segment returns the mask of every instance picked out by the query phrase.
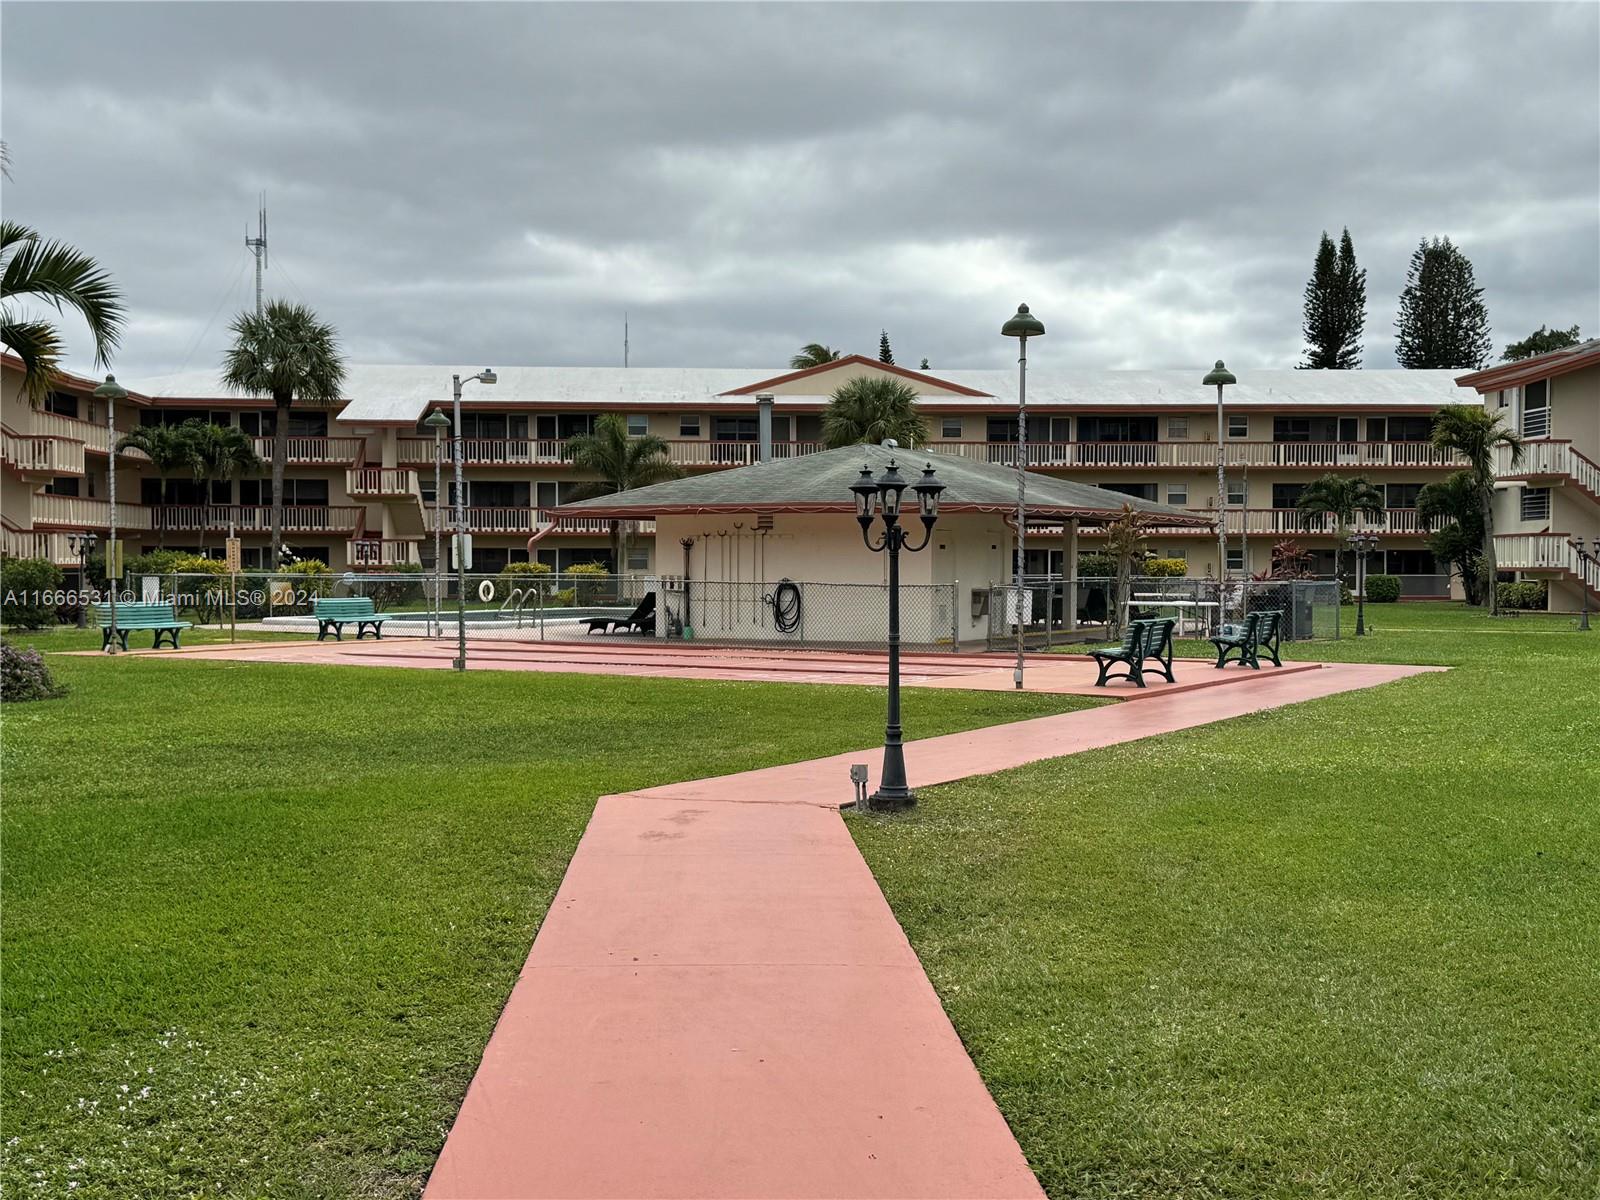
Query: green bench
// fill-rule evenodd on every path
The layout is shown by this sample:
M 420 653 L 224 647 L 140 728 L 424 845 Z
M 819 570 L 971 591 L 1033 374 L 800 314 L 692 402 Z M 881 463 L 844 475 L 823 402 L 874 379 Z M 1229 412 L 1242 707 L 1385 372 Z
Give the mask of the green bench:
M 1145 671 L 1163 676 L 1168 682 L 1175 682 L 1172 665 L 1173 651 L 1172 635 L 1176 623 L 1174 619 L 1147 618 L 1128 622 L 1122 643 L 1116 647 L 1089 651 L 1090 656 L 1098 665 L 1100 674 L 1094 686 L 1103 687 L 1112 679 L 1129 679 L 1139 687 L 1145 687 Z M 1124 674 L 1112 675 L 1111 671 L 1120 664 L 1124 669 Z M 1153 661 L 1156 665 L 1151 668 L 1145 664 Z
M 336 639 L 342 641 L 342 631 L 345 625 L 354 623 L 357 627 L 357 640 L 361 640 L 369 630 L 376 639 L 381 639 L 382 634 L 381 627 L 388 617 L 377 614 L 373 600 L 368 597 L 352 597 L 348 598 L 317 598 L 314 602 L 314 614 L 319 626 L 317 641 L 323 641 L 331 629 Z
M 1209 639 L 1218 652 L 1215 668 L 1222 669 L 1232 655 L 1237 652 L 1240 665 L 1260 670 L 1260 657 L 1264 652 L 1275 667 L 1282 667 L 1280 654 L 1282 614 L 1280 610 L 1248 612 L 1243 626 L 1224 626 L 1220 636 Z
M 168 639 L 172 648 L 179 648 L 180 631 L 191 627 L 191 622 L 178 620 L 173 603 L 117 603 L 116 608 L 116 631 L 121 649 L 128 650 L 127 638 L 130 632 L 137 630 L 154 630 L 153 649 L 160 649 L 164 637 Z M 102 650 L 109 648 L 112 636 L 112 605 L 98 602 L 93 607 L 98 621 L 102 628 Z

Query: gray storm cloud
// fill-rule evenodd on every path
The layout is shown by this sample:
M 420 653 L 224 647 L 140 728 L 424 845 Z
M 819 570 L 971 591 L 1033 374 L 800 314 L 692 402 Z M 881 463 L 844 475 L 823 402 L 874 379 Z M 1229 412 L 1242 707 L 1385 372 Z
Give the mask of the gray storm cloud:
M 1592 5 L 603 5 L 5 5 L 2 127 L 13 160 L 5 213 L 94 253 L 124 287 L 134 316 L 116 367 L 128 379 L 215 364 L 230 314 L 251 301 L 243 230 L 263 189 L 272 215 L 269 293 L 307 301 L 336 324 L 356 360 L 576 364 L 619 363 L 625 309 L 636 363 L 773 366 L 812 339 L 871 354 L 886 327 L 902 362 L 984 367 L 1009 360 L 997 326 L 1025 298 L 1051 330 L 1038 352 L 1073 366 L 1290 365 L 1299 357 L 1300 298 L 1320 230 L 1350 226 L 1368 276 L 1367 365 L 1390 366 L 1393 311 L 1410 251 L 1421 236 L 1449 233 L 1474 260 L 1500 344 L 1547 322 L 1600 331 L 1600 10 Z M 90 363 L 81 328 L 66 321 L 74 366 Z

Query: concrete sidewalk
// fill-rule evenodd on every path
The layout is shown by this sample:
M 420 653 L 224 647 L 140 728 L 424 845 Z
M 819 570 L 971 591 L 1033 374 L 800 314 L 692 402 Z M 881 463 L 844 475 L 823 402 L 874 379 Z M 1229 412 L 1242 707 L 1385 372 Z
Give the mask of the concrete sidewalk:
M 850 796 L 847 763 L 880 761 L 873 750 L 601 799 L 490 1042 L 426 1190 L 427 1197 L 786 1197 L 1039 1197 L 1040 1189 L 835 808 Z M 1291 673 L 1251 672 L 1251 684 L 1188 691 L 912 743 L 907 754 L 913 785 L 926 786 L 1403 678 L 1430 668 L 1340 665 Z

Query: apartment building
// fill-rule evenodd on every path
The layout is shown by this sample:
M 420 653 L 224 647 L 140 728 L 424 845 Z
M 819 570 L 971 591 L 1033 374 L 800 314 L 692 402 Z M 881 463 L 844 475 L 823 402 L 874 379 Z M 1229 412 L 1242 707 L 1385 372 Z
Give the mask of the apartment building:
M 1600 605 L 1600 565 L 1579 555 L 1572 543 L 1579 538 L 1600 553 L 1600 338 L 1573 347 L 1459 377 L 1459 383 L 1476 391 L 1490 409 L 1505 414 L 1507 424 L 1525 439 L 1520 463 L 1503 447 L 1496 465 L 1497 484 L 1494 513 L 1497 564 L 1502 571 L 1513 571 L 1524 577 L 1547 580 L 1552 611 L 1570 611 L 1582 607 L 1586 587 L 1591 605 Z
M 1265 571 L 1275 542 L 1292 537 L 1311 553 L 1319 573 L 1334 568 L 1332 529 L 1294 509 L 1304 486 L 1325 472 L 1364 474 L 1383 490 L 1388 507 L 1362 525 L 1382 538 L 1371 567 L 1400 576 L 1409 595 L 1446 595 L 1448 578 L 1429 553 L 1414 507 L 1418 489 L 1459 465 L 1429 444 L 1432 416 L 1444 404 L 1478 401 L 1478 392 L 1442 371 L 1238 371 L 1219 428 L 1215 392 L 1199 383 L 1205 371 L 1057 371 L 1041 364 L 1029 372 L 1026 458 L 1032 470 L 1071 477 L 1125 493 L 1211 514 L 1219 505 L 1215 463 L 1219 437 L 1226 466 L 1227 570 Z M 474 536 L 474 569 L 491 571 L 531 556 L 561 569 L 579 562 L 611 562 L 608 521 L 547 516 L 583 478 L 571 465 L 567 442 L 609 411 L 622 414 L 632 434 L 660 436 L 684 472 L 718 471 L 757 460 L 761 396 L 770 396 L 772 456 L 795 457 L 821 450 L 821 415 L 834 389 L 853 376 L 887 374 L 916 390 L 934 449 L 986 462 L 1014 463 L 1019 439 L 1015 372 L 1002 370 L 911 371 L 852 356 L 813 369 L 529 367 L 500 369 L 496 385 L 465 384 L 461 425 L 467 522 Z M 436 512 L 454 496 L 447 440 L 441 487 L 435 490 L 436 439 L 423 421 L 435 408 L 450 413 L 451 367 L 351 366 L 347 401 L 336 410 L 294 409 L 291 420 L 285 539 L 300 557 L 319 557 L 341 572 L 432 561 Z M 70 379 L 37 411 L 18 394 L 19 364 L 4 361 L 6 552 L 46 554 L 70 569 L 66 532 L 107 526 L 105 413 L 92 399 L 94 380 Z M 246 563 L 265 565 L 271 498 L 267 480 L 217 483 L 203 496 L 191 479 L 161 483 L 137 456 L 120 457 L 118 520 L 133 550 L 157 545 L 217 552 L 230 529 L 244 539 Z M 202 416 L 246 429 L 268 457 L 275 412 L 260 402 L 227 396 L 210 375 L 140 381 L 115 416 L 117 427 Z M 1184 558 L 1197 577 L 1218 572 L 1215 537 L 1175 528 L 1151 543 L 1164 556 Z M 645 521 L 633 530 L 624 571 L 656 569 L 653 528 Z M 1040 537 L 1030 551 L 1029 572 L 1061 570 L 1060 541 Z M 1096 535 L 1086 530 L 1080 546 L 1094 550 Z

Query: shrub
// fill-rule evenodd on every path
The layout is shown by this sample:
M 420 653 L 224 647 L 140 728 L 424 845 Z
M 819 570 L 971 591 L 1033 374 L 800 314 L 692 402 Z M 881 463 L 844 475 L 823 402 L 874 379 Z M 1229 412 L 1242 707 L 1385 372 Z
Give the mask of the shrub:
M 64 577 L 62 570 L 47 559 L 6 559 L 0 567 L 0 613 L 6 624 L 16 628 L 37 629 L 54 625 L 57 621 L 56 610 L 63 591 Z
M 1391 603 L 1399 600 L 1401 593 L 1401 582 L 1396 576 L 1385 574 L 1377 574 L 1366 577 L 1366 598 L 1371 603 Z
M 577 577 L 575 581 L 576 603 L 580 606 L 587 606 L 606 600 L 614 599 L 610 585 L 610 572 L 604 563 L 591 563 L 576 564 L 565 571 L 567 575 Z
M 57 697 L 65 694 L 66 689 L 56 684 L 41 654 L 35 649 L 20 650 L 8 643 L 0 643 L 0 700 L 8 702 L 30 701 Z
M 510 562 L 501 572 L 497 581 L 497 593 L 508 597 L 512 590 L 519 588 L 528 589 L 530 584 L 540 577 L 548 576 L 553 572 L 548 564 L 536 561 Z M 550 595 L 550 585 L 547 583 L 537 590 Z
M 1188 570 L 1187 559 L 1151 557 L 1146 559 L 1143 565 L 1143 574 L 1148 577 L 1186 577 Z
M 424 596 L 423 569 L 421 563 L 401 563 L 386 569 L 385 575 L 416 575 L 416 580 L 387 578 L 365 583 L 362 590 L 371 599 L 377 611 L 383 611 L 386 606 L 401 605 L 421 600 Z
M 330 595 L 335 587 L 335 579 L 328 565 L 316 559 L 299 560 L 277 574 L 277 578 L 287 583 L 292 592 L 292 601 L 287 607 L 292 611 L 310 611 L 312 600 Z
M 1093 552 L 1078 555 L 1077 573 L 1079 578 L 1110 578 L 1116 575 L 1116 564 L 1109 555 Z
M 1497 585 L 1497 596 L 1499 606 L 1504 609 L 1521 610 L 1544 610 L 1547 606 L 1547 584 L 1543 581 L 1523 581 L 1521 582 L 1502 582 Z

